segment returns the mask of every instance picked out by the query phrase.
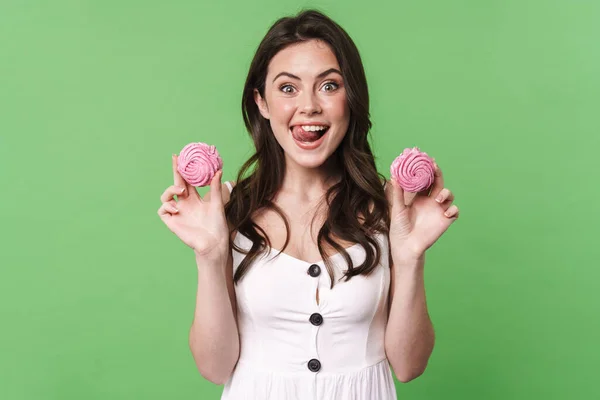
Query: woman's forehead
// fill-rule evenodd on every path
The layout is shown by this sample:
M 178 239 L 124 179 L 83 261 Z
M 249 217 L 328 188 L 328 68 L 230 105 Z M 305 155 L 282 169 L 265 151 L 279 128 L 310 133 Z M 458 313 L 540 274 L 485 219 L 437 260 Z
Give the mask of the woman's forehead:
M 272 78 L 283 72 L 295 75 L 301 78 L 311 79 L 316 77 L 324 71 L 331 69 L 340 69 L 337 59 L 328 44 L 321 41 L 313 40 L 293 44 L 287 47 L 278 52 L 271 60 L 268 67 L 267 76 Z

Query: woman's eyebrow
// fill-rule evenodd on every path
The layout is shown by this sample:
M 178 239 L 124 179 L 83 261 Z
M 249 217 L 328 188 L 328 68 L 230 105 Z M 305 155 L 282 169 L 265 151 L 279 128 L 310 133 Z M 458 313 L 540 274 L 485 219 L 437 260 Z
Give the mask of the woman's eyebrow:
M 317 76 L 318 79 L 322 78 L 331 73 L 336 73 L 342 76 L 342 74 L 338 69 L 334 68 L 331 68 L 323 72 L 318 75 Z M 292 74 L 287 72 L 282 72 L 278 74 L 277 74 L 273 80 L 273 83 L 278 77 L 283 76 L 287 76 L 294 79 L 301 80 L 298 76 Z

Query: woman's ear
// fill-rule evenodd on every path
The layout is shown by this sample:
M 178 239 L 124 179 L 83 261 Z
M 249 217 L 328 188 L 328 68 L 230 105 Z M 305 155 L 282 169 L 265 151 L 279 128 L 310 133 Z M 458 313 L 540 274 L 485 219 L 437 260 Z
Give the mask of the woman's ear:
M 257 105 L 261 114 L 264 118 L 268 120 L 270 117 L 268 109 L 266 102 L 262 97 L 257 89 L 254 89 L 254 98 L 255 102 Z

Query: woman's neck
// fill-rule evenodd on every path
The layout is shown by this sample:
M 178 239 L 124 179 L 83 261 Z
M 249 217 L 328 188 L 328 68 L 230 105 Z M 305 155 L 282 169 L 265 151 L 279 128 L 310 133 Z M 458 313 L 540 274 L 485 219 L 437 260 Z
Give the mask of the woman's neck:
M 334 184 L 340 179 L 340 169 L 333 163 L 333 157 L 330 157 L 327 163 L 317 168 L 305 168 L 296 164 L 290 163 L 286 164 L 286 169 L 281 190 L 290 193 L 295 193 L 307 198 L 315 198 L 320 197 Z

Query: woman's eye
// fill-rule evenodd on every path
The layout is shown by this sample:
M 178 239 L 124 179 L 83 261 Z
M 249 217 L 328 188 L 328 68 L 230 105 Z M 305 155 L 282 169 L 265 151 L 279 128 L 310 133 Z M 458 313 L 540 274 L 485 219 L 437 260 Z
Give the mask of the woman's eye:
M 285 93 L 293 93 L 293 87 L 290 85 L 284 85 L 280 87 L 280 90 L 284 92 Z
M 326 90 L 324 91 L 332 91 L 338 88 L 339 86 L 334 82 L 328 82 L 322 87 Z

